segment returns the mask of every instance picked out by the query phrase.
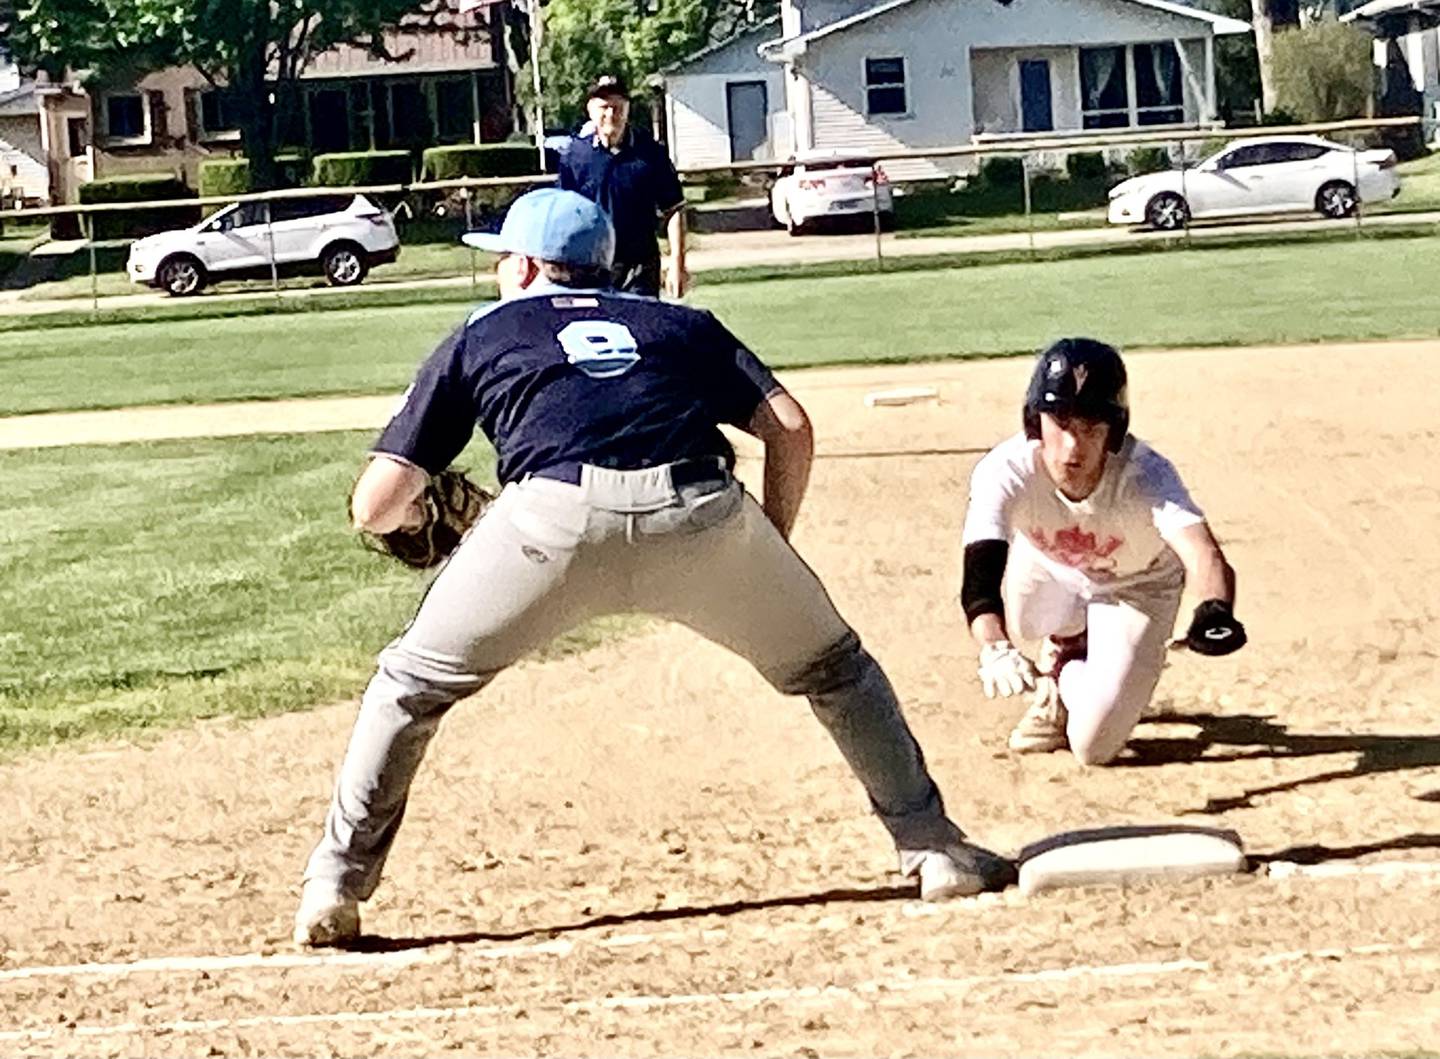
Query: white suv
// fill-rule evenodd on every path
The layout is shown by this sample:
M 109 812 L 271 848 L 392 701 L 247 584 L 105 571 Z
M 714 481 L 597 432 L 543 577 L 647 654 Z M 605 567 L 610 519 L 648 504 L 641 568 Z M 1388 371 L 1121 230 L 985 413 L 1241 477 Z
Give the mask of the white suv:
M 197 293 L 213 278 L 239 278 L 269 275 L 273 265 L 279 273 L 320 272 L 332 286 L 359 284 L 373 265 L 395 261 L 400 245 L 391 214 L 362 195 L 309 197 L 239 203 L 225 207 L 196 226 L 147 236 L 132 243 L 126 271 L 132 282 L 157 287 L 176 297 Z

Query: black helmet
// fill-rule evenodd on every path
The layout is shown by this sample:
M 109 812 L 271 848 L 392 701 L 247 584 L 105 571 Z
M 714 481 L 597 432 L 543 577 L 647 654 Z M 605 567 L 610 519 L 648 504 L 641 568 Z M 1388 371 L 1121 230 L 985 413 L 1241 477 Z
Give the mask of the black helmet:
M 1040 437 L 1040 412 L 1060 416 L 1074 416 L 1105 421 L 1111 426 L 1106 448 L 1118 452 L 1128 431 L 1129 417 L 1126 370 L 1117 350 L 1109 345 L 1090 338 L 1065 338 L 1055 342 L 1040 354 L 1030 381 L 1023 412 L 1024 429 L 1028 438 Z

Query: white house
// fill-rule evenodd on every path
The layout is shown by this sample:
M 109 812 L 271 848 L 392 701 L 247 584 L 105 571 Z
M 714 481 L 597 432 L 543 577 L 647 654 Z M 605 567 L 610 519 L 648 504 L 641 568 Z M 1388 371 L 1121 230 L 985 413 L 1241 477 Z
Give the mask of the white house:
M 784 0 L 779 26 L 757 26 L 662 73 L 672 155 L 680 169 L 815 150 L 882 156 L 889 152 L 954 146 L 980 139 L 1068 131 L 1197 126 L 1216 120 L 1214 42 L 1217 35 L 1249 32 L 1249 24 L 1169 0 L 975 0 Z M 891 173 L 909 179 L 965 170 L 967 163 L 954 159 L 887 164 Z M 757 145 L 751 133 L 763 83 L 768 140 Z
M 21 77 L 14 64 L 0 60 L 0 208 L 29 204 L 49 204 L 50 178 L 42 131 L 41 110 L 34 82 Z

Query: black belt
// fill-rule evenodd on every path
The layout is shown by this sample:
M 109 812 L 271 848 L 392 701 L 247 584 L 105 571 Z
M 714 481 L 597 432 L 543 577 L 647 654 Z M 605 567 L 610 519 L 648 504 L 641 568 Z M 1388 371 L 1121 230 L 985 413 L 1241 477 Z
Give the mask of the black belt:
M 723 484 L 729 481 L 731 474 L 726 461 L 719 456 L 684 459 L 668 464 L 672 485 L 677 489 L 700 484 Z M 566 462 L 549 466 L 535 473 L 535 476 L 576 485 L 581 483 L 583 464 L 578 462 Z M 627 472 L 647 470 L 652 468 L 609 468 L 621 472 Z

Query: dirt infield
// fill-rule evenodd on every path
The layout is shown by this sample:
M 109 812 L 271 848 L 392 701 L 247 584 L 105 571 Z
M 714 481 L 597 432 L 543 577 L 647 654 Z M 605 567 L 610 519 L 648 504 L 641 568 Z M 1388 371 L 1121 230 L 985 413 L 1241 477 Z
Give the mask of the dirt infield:
M 1052 832 L 1089 825 L 1176 820 L 1236 828 L 1262 871 L 1225 881 L 1021 898 L 1013 892 L 929 907 L 911 899 L 858 789 L 802 702 L 781 699 L 725 653 L 671 627 L 576 657 L 518 667 L 449 718 L 421 775 L 385 884 L 366 910 L 370 953 L 302 956 L 286 941 L 300 867 L 313 840 L 355 707 L 351 703 L 244 727 L 216 722 L 139 747 L 31 756 L 0 771 L 0 1054 L 758 1054 L 783 1056 L 981 1054 L 1300 1055 L 1420 1050 L 1440 1042 L 1440 719 L 1440 655 L 1429 635 L 1440 610 L 1440 473 L 1436 469 L 1440 344 L 1134 355 L 1135 430 L 1177 461 L 1237 565 L 1251 647 L 1228 660 L 1177 657 L 1161 682 L 1166 717 L 1141 727 L 1118 768 L 1084 771 L 1063 755 L 1015 759 L 1003 747 L 1018 708 L 984 700 L 953 597 L 966 478 L 980 452 L 1016 425 L 1027 364 L 1013 361 L 799 374 L 793 381 L 818 423 L 821 457 L 797 542 L 893 677 L 957 819 L 979 839 L 1008 851 Z M 867 390 L 917 382 L 939 387 L 939 402 L 866 409 Z

